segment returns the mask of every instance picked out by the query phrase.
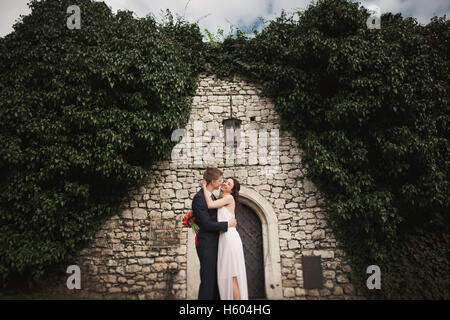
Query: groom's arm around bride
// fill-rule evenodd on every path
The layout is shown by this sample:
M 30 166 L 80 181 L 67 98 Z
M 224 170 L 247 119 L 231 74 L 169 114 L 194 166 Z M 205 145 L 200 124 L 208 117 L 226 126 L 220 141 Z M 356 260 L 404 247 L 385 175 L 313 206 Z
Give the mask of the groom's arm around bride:
M 216 211 L 216 209 L 208 209 L 208 207 L 202 191 L 201 189 L 195 196 L 192 203 L 192 207 L 196 222 L 200 228 L 199 235 L 204 232 L 226 232 L 229 226 L 235 226 L 235 221 L 223 222 L 217 222 L 217 215 L 209 211 Z

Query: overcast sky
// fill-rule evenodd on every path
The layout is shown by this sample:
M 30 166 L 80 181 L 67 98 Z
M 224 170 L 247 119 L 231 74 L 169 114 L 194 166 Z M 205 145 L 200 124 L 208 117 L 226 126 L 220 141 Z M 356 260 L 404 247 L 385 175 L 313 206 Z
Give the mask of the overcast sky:
M 227 35 L 231 24 L 240 28 L 246 28 L 250 31 L 252 26 L 258 22 L 258 16 L 270 20 L 278 16 L 283 8 L 288 11 L 306 9 L 311 0 L 107 0 L 103 1 L 115 12 L 119 9 L 134 11 L 138 17 L 144 17 L 151 12 L 159 19 L 161 10 L 170 9 L 172 13 L 180 15 L 193 22 L 199 20 L 199 25 L 202 31 L 205 27 L 210 31 L 216 32 L 218 28 L 222 28 Z M 360 0 L 364 6 L 377 5 L 382 12 L 402 13 L 403 17 L 416 17 L 420 23 L 427 24 L 431 18 L 436 15 L 442 17 L 445 13 L 450 19 L 450 0 Z M 20 15 L 26 15 L 30 13 L 27 4 L 29 0 L 0 0 L 0 38 L 13 31 L 12 26 Z M 76 0 L 71 2 L 76 5 Z

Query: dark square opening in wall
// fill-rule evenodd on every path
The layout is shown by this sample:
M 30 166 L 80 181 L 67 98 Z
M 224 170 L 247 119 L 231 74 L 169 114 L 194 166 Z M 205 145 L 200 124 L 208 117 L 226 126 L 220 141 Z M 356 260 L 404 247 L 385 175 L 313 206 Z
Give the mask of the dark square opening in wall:
M 304 289 L 320 289 L 323 287 L 322 282 L 322 273 L 321 256 L 302 256 L 302 267 L 303 271 Z
M 253 121 L 251 122 L 255 121 L 255 116 L 251 116 L 250 119 L 250 121 Z

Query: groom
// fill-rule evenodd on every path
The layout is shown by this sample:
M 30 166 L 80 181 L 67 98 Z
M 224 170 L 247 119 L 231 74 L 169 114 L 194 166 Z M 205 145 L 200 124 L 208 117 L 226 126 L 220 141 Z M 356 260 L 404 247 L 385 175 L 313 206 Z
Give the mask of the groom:
M 217 209 L 208 209 L 203 190 L 201 189 L 193 198 L 192 206 L 193 214 L 200 229 L 197 235 L 197 252 L 200 263 L 200 275 L 201 281 L 199 291 L 198 299 L 203 300 L 220 299 L 217 281 L 217 264 L 218 246 L 219 232 L 226 232 L 229 227 L 236 227 L 236 220 L 233 219 L 227 222 L 217 222 Z M 223 174 L 218 168 L 208 168 L 205 172 L 203 176 L 207 184 L 206 189 L 213 200 L 217 200 L 212 193 L 212 191 L 218 189 L 222 183 Z

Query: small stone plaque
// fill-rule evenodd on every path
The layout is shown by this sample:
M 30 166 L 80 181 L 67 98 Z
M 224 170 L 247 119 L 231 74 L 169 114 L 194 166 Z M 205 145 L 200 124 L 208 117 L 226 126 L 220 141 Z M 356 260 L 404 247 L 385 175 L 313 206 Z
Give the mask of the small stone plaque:
M 323 285 L 322 284 L 322 273 L 321 256 L 302 256 L 302 267 L 303 271 L 304 289 L 321 289 Z
M 181 238 L 181 229 L 178 225 L 176 220 L 170 219 L 165 219 L 160 216 L 151 216 L 150 219 L 149 244 L 150 248 L 174 248 L 180 246 Z

